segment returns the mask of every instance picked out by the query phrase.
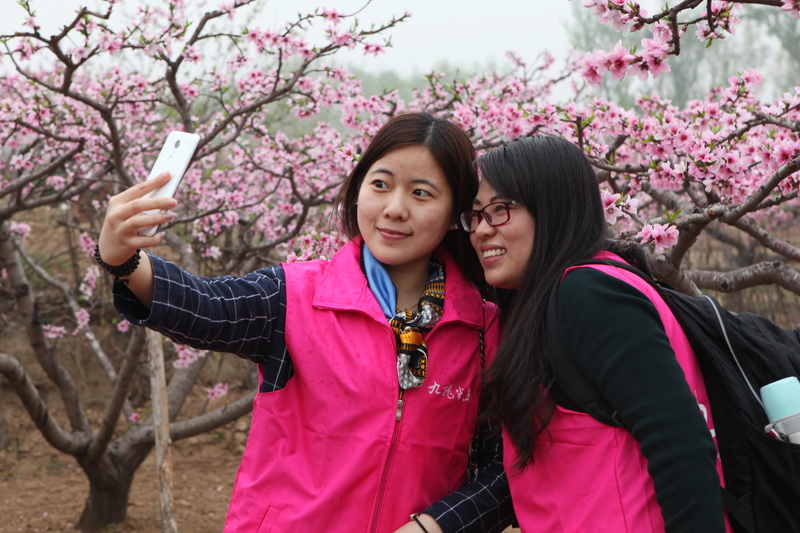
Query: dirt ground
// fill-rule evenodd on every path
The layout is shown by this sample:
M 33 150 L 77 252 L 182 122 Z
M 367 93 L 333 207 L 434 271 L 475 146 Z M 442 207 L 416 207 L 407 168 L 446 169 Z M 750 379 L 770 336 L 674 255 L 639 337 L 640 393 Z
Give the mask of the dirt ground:
M 25 532 L 63 532 L 74 531 L 88 493 L 88 482 L 72 458 L 54 451 L 43 439 L 24 415 L 16 402 L 10 399 L 3 404 L 8 440 L 5 450 L 0 450 L 0 533 Z M 178 531 L 182 533 L 217 533 L 221 531 L 246 432 L 247 420 L 240 420 L 216 432 L 176 442 L 172 449 L 174 500 Z M 155 461 L 152 453 L 138 470 L 132 486 L 126 523 L 107 527 L 102 533 L 161 532 Z

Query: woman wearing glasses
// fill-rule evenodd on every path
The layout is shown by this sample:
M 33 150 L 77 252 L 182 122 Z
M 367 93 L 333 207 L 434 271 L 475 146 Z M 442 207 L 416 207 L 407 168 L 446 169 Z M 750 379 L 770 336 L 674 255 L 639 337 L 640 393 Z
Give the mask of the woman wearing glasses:
M 624 250 L 606 240 L 607 231 L 597 180 L 590 163 L 578 147 L 560 138 L 542 135 L 515 140 L 479 157 L 477 164 L 482 180 L 472 208 L 461 214 L 461 221 L 482 264 L 487 281 L 497 288 L 504 337 L 484 383 L 488 414 L 503 423 L 505 463 L 515 511 L 523 532 L 724 532 L 727 526 L 721 499 L 719 462 L 712 436 L 713 424 L 697 362 L 677 322 L 649 285 L 621 268 L 606 265 L 571 269 L 571 265 L 593 258 L 625 260 L 647 269 L 641 249 L 634 247 Z M 552 353 L 546 332 L 549 294 L 560 283 L 557 299 L 558 339 L 573 362 L 610 403 L 624 427 L 607 426 L 586 414 L 560 389 L 551 362 Z
M 473 470 L 469 451 L 476 431 L 479 380 L 484 354 L 488 361 L 495 353 L 498 331 L 495 307 L 484 303 L 475 283 L 484 283 L 465 234 L 455 231 L 458 212 L 467 208 L 478 187 L 473 146 L 464 132 L 450 122 L 419 112 L 394 117 L 376 134 L 341 189 L 338 205 L 343 230 L 352 240 L 330 259 L 277 265 L 242 277 L 200 278 L 140 249 L 158 244 L 163 236 L 143 237 L 136 230 L 169 221 L 169 214 L 139 215 L 144 211 L 174 209 L 175 200 L 142 198 L 165 182 L 167 175 L 132 187 L 111 199 L 99 241 L 98 260 L 118 278 L 114 286 L 115 304 L 125 319 L 160 331 L 177 342 L 197 348 L 233 353 L 257 363 L 261 382 L 254 404 L 251 429 L 232 495 L 225 532 L 282 532 L 501 531 L 507 522 L 508 485 L 502 468 L 501 438 L 490 439 L 491 428 L 481 431 Z

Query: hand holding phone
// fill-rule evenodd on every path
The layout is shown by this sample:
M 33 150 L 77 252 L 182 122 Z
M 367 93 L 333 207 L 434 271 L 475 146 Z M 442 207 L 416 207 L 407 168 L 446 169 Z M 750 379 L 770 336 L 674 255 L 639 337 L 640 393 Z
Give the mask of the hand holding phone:
M 168 136 L 149 174 L 148 181 L 165 172 L 169 172 L 171 176 L 169 182 L 158 189 L 147 194 L 143 198 L 173 197 L 197 147 L 200 139 L 199 135 L 178 131 L 171 131 Z M 149 226 L 139 229 L 138 234 L 145 236 L 154 236 L 159 226 Z M 143 212 L 142 214 L 152 214 L 158 211 L 152 210 Z

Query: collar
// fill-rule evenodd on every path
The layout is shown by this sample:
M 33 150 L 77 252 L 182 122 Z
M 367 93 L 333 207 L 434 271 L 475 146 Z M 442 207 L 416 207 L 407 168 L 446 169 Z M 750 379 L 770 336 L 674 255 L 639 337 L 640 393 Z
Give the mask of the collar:
M 358 236 L 343 247 L 333 256 L 328 265 L 314 296 L 313 305 L 318 308 L 356 311 L 365 313 L 381 322 L 386 323 L 386 319 L 380 305 L 368 286 L 366 278 L 361 269 L 361 247 L 364 241 Z M 441 322 L 457 321 L 476 327 L 483 327 L 483 301 L 477 289 L 466 279 L 452 256 L 443 245 L 434 250 L 435 258 L 444 265 L 446 273 L 445 290 L 446 302 Z

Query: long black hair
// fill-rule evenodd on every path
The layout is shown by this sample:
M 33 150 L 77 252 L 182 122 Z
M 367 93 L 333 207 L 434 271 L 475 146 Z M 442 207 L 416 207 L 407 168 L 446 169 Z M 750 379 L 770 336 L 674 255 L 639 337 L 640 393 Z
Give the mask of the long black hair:
M 479 185 L 477 171 L 473 163 L 476 152 L 468 135 L 454 123 L 424 112 L 403 113 L 392 118 L 380 128 L 343 184 L 336 202 L 336 208 L 343 233 L 352 239 L 359 234 L 356 205 L 360 187 L 371 166 L 391 151 L 408 146 L 422 146 L 428 149 L 444 174 L 452 192 L 452 224 L 456 224 L 458 215 L 471 207 Z M 488 292 L 479 262 L 470 244 L 468 234 L 461 231 L 449 231 L 442 242 L 454 256 L 467 278 L 479 288 L 484 295 Z
M 579 147 L 562 138 L 546 135 L 538 135 L 514 140 L 478 157 L 477 165 L 482 176 L 501 197 L 520 202 L 534 218 L 533 246 L 519 287 L 515 290 L 497 290 L 503 328 L 503 336 L 497 356 L 488 369 L 484 387 L 487 401 L 486 414 L 504 425 L 519 454 L 518 467 L 524 467 L 532 458 L 535 440 L 552 418 L 555 407 L 547 392 L 554 379 L 544 327 L 549 292 L 568 266 L 587 258 L 604 248 L 607 230 L 597 178 L 588 159 Z

